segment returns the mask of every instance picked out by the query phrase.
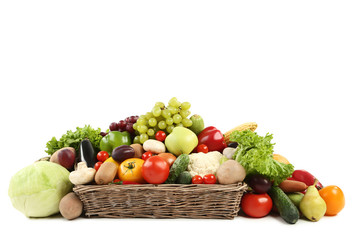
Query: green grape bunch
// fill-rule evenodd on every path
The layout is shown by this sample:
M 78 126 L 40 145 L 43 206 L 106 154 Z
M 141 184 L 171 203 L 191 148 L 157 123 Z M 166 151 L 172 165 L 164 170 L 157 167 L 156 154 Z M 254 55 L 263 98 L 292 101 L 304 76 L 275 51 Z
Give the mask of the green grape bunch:
M 167 135 L 171 133 L 174 128 L 179 126 L 184 127 L 191 127 L 193 123 L 189 118 L 190 114 L 191 114 L 190 110 L 191 104 L 188 102 L 180 102 L 175 96 L 169 100 L 167 107 L 163 102 L 156 102 L 154 106 L 151 111 L 139 116 L 138 120 L 133 125 L 136 135 L 134 139 L 134 143 L 139 143 L 143 144 L 146 140 L 155 138 L 155 134 L 160 130 L 165 132 Z

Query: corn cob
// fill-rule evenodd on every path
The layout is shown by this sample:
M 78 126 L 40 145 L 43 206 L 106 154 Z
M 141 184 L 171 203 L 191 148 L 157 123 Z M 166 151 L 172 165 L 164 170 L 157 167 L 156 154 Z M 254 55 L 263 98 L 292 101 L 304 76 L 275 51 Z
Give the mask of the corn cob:
M 224 139 L 226 144 L 228 144 L 230 141 L 230 135 L 233 131 L 237 130 L 239 131 L 250 130 L 254 132 L 255 131 L 257 127 L 257 123 L 253 122 L 248 122 L 250 123 L 245 123 L 238 126 L 228 131 L 224 134 Z

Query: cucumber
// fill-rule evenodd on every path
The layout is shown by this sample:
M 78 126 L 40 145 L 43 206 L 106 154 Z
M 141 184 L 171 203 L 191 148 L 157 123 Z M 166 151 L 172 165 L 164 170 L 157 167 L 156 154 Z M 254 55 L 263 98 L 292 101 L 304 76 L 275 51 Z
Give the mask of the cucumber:
M 294 224 L 298 221 L 299 217 L 299 212 L 297 208 L 294 204 L 289 198 L 280 188 L 276 186 L 272 186 L 269 192 L 270 195 L 281 216 L 287 223 Z
M 302 199 L 304 196 L 304 194 L 300 192 L 293 192 L 295 193 L 290 193 L 286 194 L 289 198 L 294 204 L 299 210 L 300 203 Z
M 180 154 L 174 162 L 170 169 L 168 178 L 165 182 L 165 183 L 170 184 L 174 184 L 181 173 L 185 171 L 187 168 L 190 160 L 188 155 L 186 154 Z
M 192 182 L 192 178 L 190 172 L 186 171 L 185 171 L 181 173 L 180 174 L 178 178 L 177 177 L 176 183 L 181 184 L 191 184 Z

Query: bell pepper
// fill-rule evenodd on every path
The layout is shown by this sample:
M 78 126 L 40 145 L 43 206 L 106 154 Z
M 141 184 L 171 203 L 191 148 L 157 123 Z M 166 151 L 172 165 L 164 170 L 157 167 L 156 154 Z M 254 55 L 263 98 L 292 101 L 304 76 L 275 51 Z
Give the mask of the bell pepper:
M 227 146 L 224 139 L 224 135 L 216 128 L 212 126 L 211 126 L 204 129 L 199 133 L 198 138 L 198 145 L 204 144 L 208 147 L 208 151 L 217 151 L 222 152 L 224 148 L 228 147 Z
M 295 180 L 300 181 L 304 183 L 309 186 L 314 185 L 319 190 L 323 188 L 323 186 L 319 181 L 319 180 L 315 178 L 312 174 L 305 170 L 296 170 L 292 173 L 292 178 L 291 176 L 290 180 Z
M 112 153 L 113 149 L 119 146 L 124 145 L 131 145 L 132 141 L 131 140 L 131 136 L 129 132 L 125 131 L 121 132 L 117 131 L 111 131 L 105 136 L 101 139 L 100 144 L 100 150 L 108 152 L 110 154 Z

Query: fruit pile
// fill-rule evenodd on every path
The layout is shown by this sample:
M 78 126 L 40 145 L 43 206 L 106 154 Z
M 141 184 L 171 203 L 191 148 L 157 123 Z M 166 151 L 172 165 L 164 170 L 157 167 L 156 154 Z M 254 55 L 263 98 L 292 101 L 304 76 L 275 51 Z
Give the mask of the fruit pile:
M 264 217 L 272 211 L 277 212 L 287 223 L 295 224 L 302 215 L 311 221 L 317 221 L 325 215 L 335 215 L 341 211 L 344 206 L 344 195 L 338 186 L 323 186 L 313 175 L 304 170 L 295 170 L 293 165 L 284 157 L 273 152 L 272 133 L 260 137 L 255 131 L 256 123 L 243 124 L 223 134 L 220 130 L 213 126 L 205 127 L 203 118 L 196 113 L 190 117 L 190 102 L 179 102 L 174 96 L 167 105 L 158 101 L 149 113 L 138 116 L 130 116 L 118 122 L 112 122 L 106 132 L 86 126 L 73 132 L 69 131 L 58 140 L 54 137 L 46 144 L 49 157 L 41 160 L 67 168 L 68 174 L 64 184 L 82 185 L 87 184 L 107 185 L 112 184 L 228 184 L 247 183 L 249 188 L 242 198 L 241 207 L 243 213 L 251 217 Z M 82 207 L 81 202 L 73 192 L 60 193 L 61 200 L 57 210 L 67 219 L 72 219 L 81 215 L 81 210 L 74 211 L 74 206 Z M 11 196 L 15 207 L 27 213 L 36 211 L 25 209 L 18 195 Z M 21 196 L 27 203 L 27 208 L 38 208 L 39 201 L 34 201 L 35 206 L 30 205 L 26 194 Z M 38 183 L 52 179 L 31 180 L 36 174 L 27 172 L 29 180 Z M 36 213 L 35 217 L 46 217 L 48 214 Z M 17 194 L 27 191 L 17 186 Z M 14 178 L 24 179 L 21 173 Z M 44 182 L 44 186 L 50 185 Z

